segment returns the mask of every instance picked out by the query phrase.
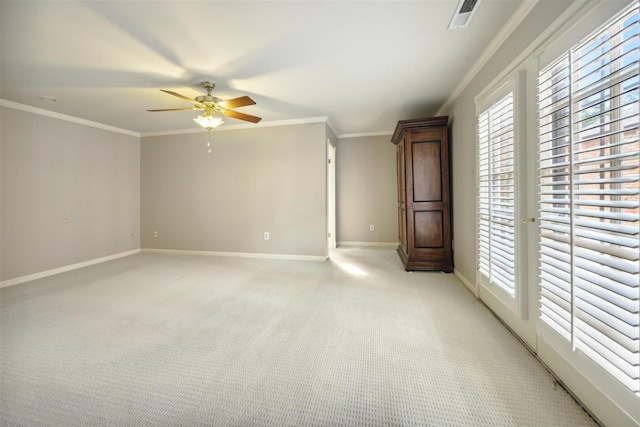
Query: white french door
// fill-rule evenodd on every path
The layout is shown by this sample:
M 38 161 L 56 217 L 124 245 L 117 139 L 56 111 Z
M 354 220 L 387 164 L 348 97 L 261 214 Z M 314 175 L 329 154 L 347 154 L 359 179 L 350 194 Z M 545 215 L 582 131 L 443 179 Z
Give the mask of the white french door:
M 583 357 L 605 371 L 621 385 L 640 397 L 640 223 L 639 68 L 639 37 L 638 6 L 636 2 L 596 32 L 540 71 L 538 84 L 539 136 L 539 208 L 540 318 L 543 324 L 543 336 L 561 336 L 555 349 L 569 357 Z
M 477 248 L 478 258 L 476 279 L 479 297 L 497 314 L 511 325 L 521 337 L 531 345 L 535 343 L 535 329 L 526 322 L 528 312 L 527 263 L 526 251 L 528 223 L 526 189 L 526 123 L 522 116 L 524 111 L 523 89 L 525 82 L 525 73 L 521 71 L 514 74 L 502 84 L 483 93 L 476 99 L 477 123 Z

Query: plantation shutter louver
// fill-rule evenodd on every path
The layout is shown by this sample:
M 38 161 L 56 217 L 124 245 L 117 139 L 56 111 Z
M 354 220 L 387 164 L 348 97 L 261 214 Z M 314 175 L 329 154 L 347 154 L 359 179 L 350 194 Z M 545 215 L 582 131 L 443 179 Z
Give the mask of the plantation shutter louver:
M 514 170 L 515 149 L 514 140 L 514 97 L 512 91 L 478 116 L 478 268 L 482 281 L 497 285 L 511 297 L 515 295 L 515 218 Z
M 639 112 L 639 39 L 638 6 L 636 2 L 604 28 L 539 72 L 538 85 L 539 131 L 539 201 L 540 237 L 539 244 L 541 320 L 571 342 L 573 349 L 581 351 L 635 393 L 640 394 L 640 288 L 639 281 L 640 259 L 640 150 L 638 136 Z

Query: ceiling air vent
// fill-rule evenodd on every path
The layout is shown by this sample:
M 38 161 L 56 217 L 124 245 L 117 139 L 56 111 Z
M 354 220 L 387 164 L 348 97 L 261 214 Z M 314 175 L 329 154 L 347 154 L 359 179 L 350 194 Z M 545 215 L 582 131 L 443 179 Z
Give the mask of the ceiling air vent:
M 466 27 L 469 23 L 475 11 L 480 0 L 460 0 L 455 13 L 448 27 L 450 30 L 455 29 Z

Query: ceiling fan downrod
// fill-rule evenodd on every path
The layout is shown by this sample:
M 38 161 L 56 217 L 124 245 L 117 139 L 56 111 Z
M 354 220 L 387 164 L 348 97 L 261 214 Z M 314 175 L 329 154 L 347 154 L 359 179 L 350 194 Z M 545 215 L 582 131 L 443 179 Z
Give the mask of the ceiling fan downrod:
M 204 88 L 207 92 L 207 95 L 210 96 L 212 91 L 215 87 L 215 83 L 206 81 L 205 81 L 202 83 Z

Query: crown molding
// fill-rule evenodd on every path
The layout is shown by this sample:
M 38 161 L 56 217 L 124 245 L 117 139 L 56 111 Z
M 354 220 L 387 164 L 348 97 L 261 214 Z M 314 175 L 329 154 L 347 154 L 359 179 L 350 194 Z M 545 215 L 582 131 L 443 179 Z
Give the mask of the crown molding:
M 105 130 L 137 137 L 161 136 L 183 134 L 200 133 L 206 130 L 200 128 L 193 128 L 178 130 L 155 132 L 144 132 L 140 133 L 107 125 L 44 109 L 10 101 L 4 99 L 0 99 L 0 106 L 40 115 L 61 120 Z M 306 118 L 270 121 L 253 124 L 242 124 L 228 125 L 214 129 L 212 131 L 223 131 L 247 129 L 315 123 L 326 123 L 329 128 L 336 134 L 338 134 L 327 116 Z
M 53 118 L 78 124 L 127 135 L 140 138 L 141 134 L 140 133 L 107 125 L 100 123 L 87 120 L 43 109 L 10 101 L 2 99 L 0 99 L 0 106 Z
M 269 127 L 317 123 L 327 123 L 331 129 L 327 115 L 322 117 L 316 117 L 297 119 L 292 119 L 271 121 L 261 122 L 253 124 L 245 124 L 227 125 L 212 129 L 212 132 L 217 132 L 235 130 L 251 129 Z M 190 128 L 189 129 L 153 132 L 145 132 L 140 134 L 141 137 L 163 136 L 184 134 L 199 133 L 206 132 L 206 129 L 200 128 Z
M 328 128 L 329 128 L 336 137 L 336 138 L 338 137 L 338 133 L 336 129 L 330 119 L 327 117 L 326 123 Z
M 435 115 L 440 117 L 453 103 L 473 79 L 508 38 L 512 33 L 522 22 L 531 11 L 538 4 L 539 0 L 524 0 L 523 2 L 505 24 L 491 42 L 485 49 L 480 56 L 441 107 Z
M 379 131 L 375 132 L 370 132 L 354 133 L 350 133 L 342 134 L 338 135 L 338 139 L 342 139 L 355 138 L 361 137 L 382 136 L 390 136 L 394 135 L 392 131 Z
M 492 79 L 478 95 L 474 98 L 475 102 L 484 94 L 501 84 L 508 75 L 515 73 L 520 66 L 531 56 L 538 57 L 542 51 L 546 48 L 547 44 L 552 41 L 559 31 L 566 26 L 574 25 L 599 4 L 607 0 L 574 0 L 564 12 L 562 13 L 543 31 L 498 74 Z M 442 107 L 448 108 L 450 104 Z
M 154 132 L 136 132 L 107 125 L 56 112 L 11 101 L 0 99 L 0 106 L 23 111 L 48 117 L 83 125 L 136 137 L 146 137 L 201 133 L 207 130 L 197 127 L 187 129 L 183 129 Z M 328 116 L 320 116 L 320 117 L 267 121 L 254 124 L 245 123 L 231 125 L 227 125 L 213 129 L 214 132 L 270 127 L 296 125 L 301 124 L 325 123 L 328 127 L 338 139 L 378 136 L 390 136 L 394 133 L 391 131 L 382 131 L 339 134 Z

